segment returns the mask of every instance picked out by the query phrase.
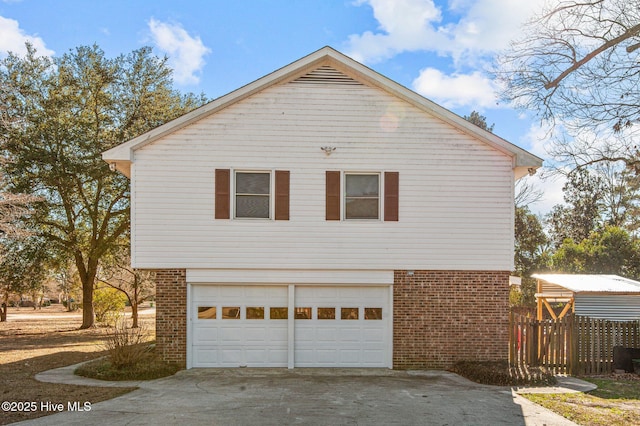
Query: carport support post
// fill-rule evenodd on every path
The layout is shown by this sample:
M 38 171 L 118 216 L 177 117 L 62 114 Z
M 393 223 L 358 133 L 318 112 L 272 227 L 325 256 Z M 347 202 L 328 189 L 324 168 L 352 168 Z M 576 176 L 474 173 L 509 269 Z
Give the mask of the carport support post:
M 288 343 L 288 366 L 287 364 L 288 369 L 294 369 L 294 356 L 295 328 L 294 330 L 295 322 L 295 309 L 294 311 L 295 303 L 295 285 L 291 284 L 288 287 L 288 314 L 287 319 Z
M 537 279 L 537 294 L 538 292 L 537 301 L 537 327 L 536 346 L 535 344 L 536 352 L 536 359 L 534 365 L 539 365 L 542 353 L 541 349 L 542 335 L 542 329 L 541 324 L 543 317 L 543 311 L 542 288 L 542 284 L 540 279 Z
M 538 296 L 536 297 L 537 301 L 537 320 L 540 321 L 543 319 L 543 308 L 542 293 L 542 289 L 541 280 L 537 278 L 537 292 Z

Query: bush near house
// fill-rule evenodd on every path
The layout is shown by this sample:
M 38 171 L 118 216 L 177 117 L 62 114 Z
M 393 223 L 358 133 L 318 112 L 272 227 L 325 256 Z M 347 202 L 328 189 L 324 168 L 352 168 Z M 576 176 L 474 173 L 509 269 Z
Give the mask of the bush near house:
M 112 288 L 99 288 L 94 291 L 94 295 L 93 304 L 96 322 L 108 325 L 114 325 L 120 315 L 124 312 L 126 301 L 125 295 L 118 291 Z
M 180 368 L 174 364 L 164 362 L 155 352 L 155 348 L 150 341 L 152 334 L 148 332 L 146 327 L 129 328 L 125 319 L 121 317 L 117 320 L 110 333 L 104 341 L 104 346 L 107 352 L 107 356 L 82 365 L 75 370 L 75 374 L 87 377 L 104 380 L 150 380 L 175 374 Z
M 545 386 L 557 384 L 556 378 L 551 373 L 539 368 L 529 368 L 525 371 L 510 367 L 508 361 L 486 361 L 482 362 L 472 361 L 459 361 L 449 370 L 472 381 L 483 384 L 503 386 Z

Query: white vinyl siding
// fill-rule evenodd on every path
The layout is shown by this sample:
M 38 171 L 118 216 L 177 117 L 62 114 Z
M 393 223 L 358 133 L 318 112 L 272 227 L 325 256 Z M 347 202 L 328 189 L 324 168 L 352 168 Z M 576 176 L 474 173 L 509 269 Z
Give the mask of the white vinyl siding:
M 136 151 L 132 171 L 133 210 L 132 217 L 134 266 L 141 268 L 319 269 L 404 269 L 511 270 L 513 258 L 513 163 L 512 158 L 382 91 L 371 87 L 322 84 L 281 84 L 267 89 Z M 214 220 L 214 172 L 216 168 L 239 170 L 285 169 L 290 171 L 290 221 Z M 397 171 L 400 177 L 399 198 L 400 221 L 396 222 L 368 221 L 325 221 L 325 173 L 328 169 L 352 172 Z M 328 141 L 337 148 L 329 157 L 321 149 Z

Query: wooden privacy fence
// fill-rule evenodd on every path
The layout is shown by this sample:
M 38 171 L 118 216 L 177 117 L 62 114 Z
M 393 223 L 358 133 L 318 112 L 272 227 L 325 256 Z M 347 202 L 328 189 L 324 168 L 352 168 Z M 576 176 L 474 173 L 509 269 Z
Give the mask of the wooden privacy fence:
M 575 375 L 609 373 L 613 371 L 613 346 L 640 348 L 640 321 L 613 321 L 570 315 L 557 319 L 539 320 L 515 313 L 510 313 L 509 329 L 510 337 L 509 361 L 512 366 L 524 370 L 530 367 L 543 367 L 555 374 L 566 374 Z

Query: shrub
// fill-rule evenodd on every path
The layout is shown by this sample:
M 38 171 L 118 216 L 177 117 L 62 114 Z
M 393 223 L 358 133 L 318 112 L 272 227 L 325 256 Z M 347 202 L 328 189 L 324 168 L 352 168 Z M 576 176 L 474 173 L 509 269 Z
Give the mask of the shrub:
M 126 297 L 123 293 L 112 288 L 100 288 L 95 290 L 94 293 L 93 303 L 95 316 L 97 322 L 109 325 L 114 325 L 117 321 L 118 317 L 124 312 Z
M 118 369 L 138 363 L 142 360 L 149 351 L 150 347 L 148 343 L 149 337 L 145 327 L 128 328 L 125 319 L 121 317 L 118 319 L 113 327 L 112 331 L 105 340 L 105 347 L 108 353 L 108 358 L 112 366 Z
M 168 376 L 175 374 L 180 369 L 177 365 L 164 362 L 158 355 L 152 351 L 145 353 L 143 359 L 138 363 L 120 368 L 115 368 L 110 362 L 108 358 L 102 358 L 81 365 L 75 370 L 75 374 L 96 379 L 120 381 L 125 380 L 150 380 Z
M 459 361 L 449 370 L 477 383 L 492 385 L 505 386 L 537 385 L 540 386 L 553 385 L 557 382 L 555 376 L 542 368 L 534 367 L 529 367 L 525 372 L 509 365 L 508 361 Z

